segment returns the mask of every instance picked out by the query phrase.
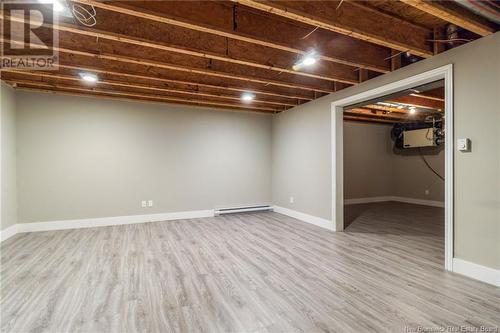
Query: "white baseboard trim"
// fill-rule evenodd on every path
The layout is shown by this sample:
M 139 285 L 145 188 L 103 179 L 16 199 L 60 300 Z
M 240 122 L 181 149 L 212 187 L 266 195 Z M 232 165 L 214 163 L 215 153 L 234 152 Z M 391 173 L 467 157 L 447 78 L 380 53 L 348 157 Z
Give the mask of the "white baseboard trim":
M 391 197 L 389 196 L 380 196 L 376 197 L 357 198 L 349 199 L 344 199 L 344 204 L 347 205 L 358 204 L 371 203 L 380 202 L 391 201 Z
M 500 287 L 500 270 L 498 270 L 456 258 L 453 258 L 453 262 L 452 271 L 459 274 L 490 284 Z
M 208 217 L 214 217 L 214 210 L 199 210 L 197 211 L 192 211 L 165 213 L 141 215 L 136 215 L 112 217 L 96 218 L 83 219 L 65 220 L 41 222 L 23 223 L 19 223 L 4 230 L 1 233 L 0 242 L 18 233 L 58 230 L 86 228 L 109 226 L 132 224 L 165 221 L 183 219 L 188 219 Z
M 355 204 L 372 203 L 378 202 L 393 201 L 422 205 L 445 208 L 444 202 L 440 201 L 427 200 L 423 199 L 410 198 L 406 197 L 392 196 L 379 196 L 377 197 L 359 198 L 349 199 L 345 199 L 344 202 L 347 205 Z
M 4 241 L 8 239 L 18 233 L 18 224 L 15 224 L 5 229 L 0 231 L 0 242 Z
M 335 231 L 332 221 L 300 212 L 286 208 L 278 206 L 273 206 L 273 210 L 278 213 L 289 216 L 302 221 L 308 223 L 327 229 L 333 231 Z

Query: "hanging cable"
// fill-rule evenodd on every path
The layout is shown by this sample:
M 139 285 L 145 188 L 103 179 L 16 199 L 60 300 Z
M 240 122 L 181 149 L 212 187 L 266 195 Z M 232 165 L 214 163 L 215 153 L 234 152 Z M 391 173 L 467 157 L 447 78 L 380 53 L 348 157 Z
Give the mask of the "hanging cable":
M 301 37 L 301 39 L 305 39 L 309 37 L 311 35 L 320 27 L 318 26 L 316 26 L 312 31 L 305 35 L 306 36 Z
M 432 42 L 445 43 L 458 42 L 462 42 L 466 43 L 467 42 L 471 42 L 472 40 L 473 39 L 457 38 L 452 38 L 450 39 L 427 39 L 427 41 Z
M 398 56 L 404 53 L 408 53 L 410 51 L 408 50 L 406 51 L 400 51 L 400 52 L 385 58 L 384 59 L 384 60 L 388 60 Z
M 442 180 L 444 181 L 445 180 L 437 171 L 432 168 L 426 159 L 422 152 L 420 147 L 418 148 L 419 154 L 420 156 L 428 168 L 438 177 Z

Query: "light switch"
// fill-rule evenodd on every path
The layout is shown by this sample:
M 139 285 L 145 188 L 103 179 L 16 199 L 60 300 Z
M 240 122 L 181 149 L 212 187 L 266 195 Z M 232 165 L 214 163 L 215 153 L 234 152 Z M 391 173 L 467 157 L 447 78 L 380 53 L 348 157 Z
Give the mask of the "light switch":
M 457 139 L 457 150 L 459 151 L 466 152 L 470 151 L 471 143 L 470 139 L 468 138 Z

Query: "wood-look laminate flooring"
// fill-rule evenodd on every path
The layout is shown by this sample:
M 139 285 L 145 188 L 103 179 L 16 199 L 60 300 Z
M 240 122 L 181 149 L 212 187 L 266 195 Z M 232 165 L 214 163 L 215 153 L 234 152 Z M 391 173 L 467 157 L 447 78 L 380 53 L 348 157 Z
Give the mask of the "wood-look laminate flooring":
M 500 325 L 500 289 L 492 286 L 443 270 L 443 209 L 390 202 L 376 204 L 351 206 L 346 214 L 353 223 L 342 233 L 334 233 L 276 213 L 239 214 L 219 217 L 72 230 L 43 232 L 17 235 L 1 244 L 1 332 L 399 332 L 444 326 L 491 327 Z

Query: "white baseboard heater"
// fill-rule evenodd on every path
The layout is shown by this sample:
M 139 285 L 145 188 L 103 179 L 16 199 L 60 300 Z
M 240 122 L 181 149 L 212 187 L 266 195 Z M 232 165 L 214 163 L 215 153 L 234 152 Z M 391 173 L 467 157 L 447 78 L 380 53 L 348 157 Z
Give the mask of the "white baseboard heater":
M 214 215 L 217 216 L 227 214 L 239 213 L 248 212 L 267 211 L 271 211 L 274 209 L 269 205 L 259 205 L 257 206 L 245 206 L 239 207 L 223 208 L 219 208 L 214 210 Z

